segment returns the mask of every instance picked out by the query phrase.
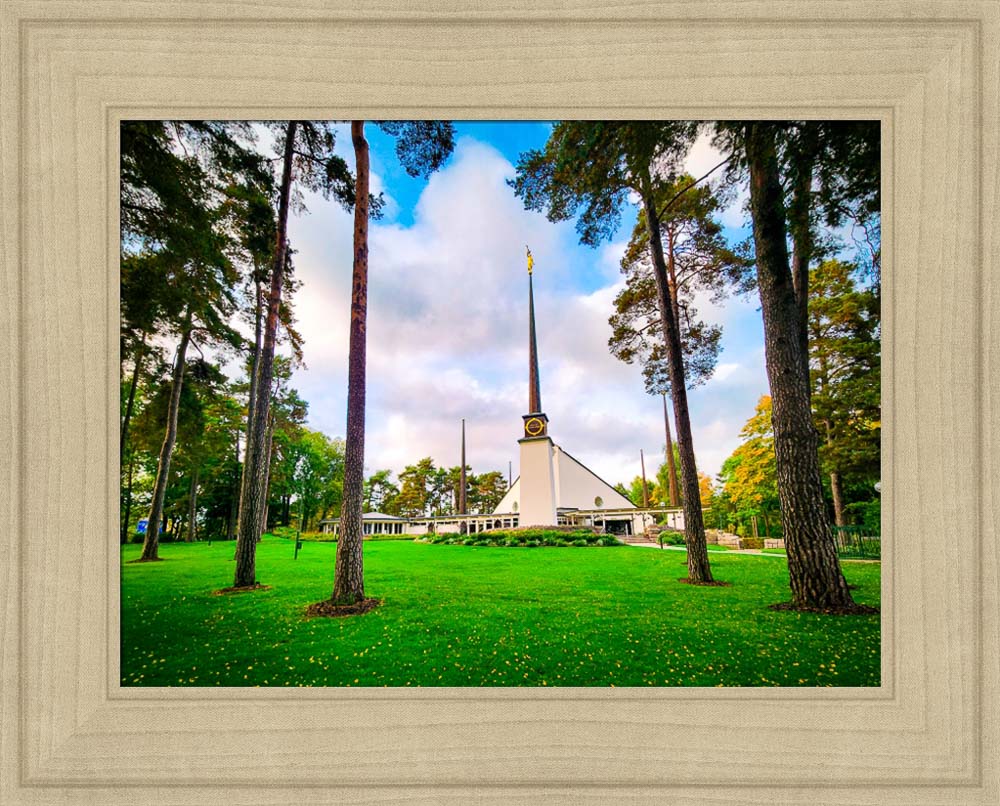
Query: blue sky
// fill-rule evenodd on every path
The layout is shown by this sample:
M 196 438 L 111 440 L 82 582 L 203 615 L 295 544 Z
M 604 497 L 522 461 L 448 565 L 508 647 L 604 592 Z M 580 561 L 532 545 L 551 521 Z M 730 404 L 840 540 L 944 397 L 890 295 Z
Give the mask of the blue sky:
M 518 439 L 527 403 L 527 279 L 523 247 L 530 244 L 535 260 L 535 292 L 543 404 L 554 440 L 611 482 L 627 482 L 639 473 L 639 450 L 644 449 L 650 474 L 662 456 L 664 440 L 661 400 L 644 394 L 640 369 L 614 360 L 607 348 L 612 300 L 623 283 L 618 266 L 635 214 L 628 211 L 614 240 L 596 249 L 580 246 L 572 221 L 553 225 L 540 214 L 526 211 L 506 183 L 522 150 L 543 146 L 550 127 L 545 123 L 457 123 L 456 151 L 443 168 L 426 181 L 408 178 L 395 159 L 393 140 L 368 124 L 374 190 L 384 192 L 388 203 L 383 220 L 370 224 L 366 473 L 387 467 L 395 472 L 429 454 L 441 465 L 458 465 L 460 420 L 467 419 L 468 459 L 474 471 L 518 469 Z M 306 196 L 307 211 L 292 217 L 288 231 L 302 288 L 296 300 L 299 329 L 305 338 L 305 368 L 297 371 L 293 383 L 309 404 L 309 426 L 333 436 L 343 436 L 346 419 L 347 333 L 351 267 L 352 216 L 318 196 Z M 698 469 L 713 475 L 739 442 L 738 432 L 767 388 L 763 360 L 763 330 L 756 299 L 731 298 L 721 306 L 696 302 L 706 319 L 723 325 L 723 348 L 716 377 L 689 395 Z M 719 157 L 704 138 L 694 145 L 687 166 L 695 176 L 707 171 Z M 746 238 L 741 197 L 721 216 L 728 236 L 734 241 Z M 337 150 L 353 165 L 349 133 L 341 127 Z

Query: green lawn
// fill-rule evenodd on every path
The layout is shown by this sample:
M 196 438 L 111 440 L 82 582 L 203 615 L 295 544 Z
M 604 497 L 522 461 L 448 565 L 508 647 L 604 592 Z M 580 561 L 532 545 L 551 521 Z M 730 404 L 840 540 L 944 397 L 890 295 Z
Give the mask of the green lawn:
M 266 537 L 258 549 L 258 578 L 271 590 L 220 596 L 212 592 L 233 583 L 233 543 L 161 544 L 162 563 L 122 564 L 122 685 L 160 686 L 878 686 L 880 679 L 880 622 L 878 616 L 833 616 L 768 610 L 766 605 L 790 599 L 784 560 L 719 552 L 712 557 L 713 573 L 732 587 L 694 587 L 677 582 L 686 572 L 684 552 L 635 547 L 581 548 L 487 548 L 390 541 L 365 543 L 366 594 L 384 599 L 382 606 L 362 616 L 339 619 L 305 618 L 305 607 L 330 595 L 336 544 L 307 543 L 293 561 L 294 542 Z M 845 562 L 845 572 L 858 602 L 879 605 L 880 565 Z M 122 548 L 123 561 L 138 557 L 139 545 Z

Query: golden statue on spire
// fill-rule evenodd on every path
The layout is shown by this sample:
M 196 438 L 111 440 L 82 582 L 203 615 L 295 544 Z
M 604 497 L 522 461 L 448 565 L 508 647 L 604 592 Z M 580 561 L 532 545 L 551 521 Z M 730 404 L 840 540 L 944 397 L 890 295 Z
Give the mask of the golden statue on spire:
M 532 273 L 533 267 L 533 258 L 529 248 L 526 244 L 527 262 L 527 266 L 529 275 L 533 274 Z

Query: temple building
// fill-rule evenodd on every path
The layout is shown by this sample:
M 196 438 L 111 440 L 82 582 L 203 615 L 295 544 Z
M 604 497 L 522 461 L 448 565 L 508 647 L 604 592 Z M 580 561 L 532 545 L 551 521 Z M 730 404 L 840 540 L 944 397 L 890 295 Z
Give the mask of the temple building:
M 533 259 L 529 250 L 527 254 L 529 286 L 528 295 L 529 373 L 528 412 L 522 416 L 523 434 L 519 440 L 520 474 L 491 514 L 465 514 L 465 420 L 462 421 L 461 464 L 462 470 L 461 493 L 457 515 L 404 519 L 378 513 L 366 513 L 363 517 L 364 535 L 425 534 L 432 532 L 478 532 L 501 528 L 563 526 L 586 526 L 621 535 L 640 534 L 649 526 L 666 518 L 667 525 L 679 530 L 685 528 L 681 509 L 639 509 L 626 497 L 554 442 L 548 434 L 548 418 L 542 409 L 533 292 Z M 320 528 L 337 533 L 337 521 L 323 521 Z
M 536 329 L 533 296 L 533 258 L 528 250 L 528 278 L 529 384 L 528 413 L 523 416 L 523 436 L 518 440 L 520 451 L 520 474 L 493 513 L 497 515 L 516 513 L 520 526 L 581 525 L 603 527 L 606 531 L 624 534 L 640 533 L 652 520 L 648 511 L 639 509 L 626 497 L 554 442 L 548 434 L 548 418 L 542 409 Z M 682 522 L 682 514 L 673 513 L 675 523 Z

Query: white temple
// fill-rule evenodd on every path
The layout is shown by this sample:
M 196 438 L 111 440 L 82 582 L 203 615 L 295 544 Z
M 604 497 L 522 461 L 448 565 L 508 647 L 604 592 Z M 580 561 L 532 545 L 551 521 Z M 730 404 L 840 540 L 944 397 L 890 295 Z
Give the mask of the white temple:
M 377 513 L 366 513 L 363 517 L 364 535 L 425 534 L 432 532 L 478 532 L 501 528 L 561 526 L 584 526 L 622 535 L 637 534 L 665 517 L 668 525 L 679 530 L 685 528 L 681 509 L 639 509 L 627 498 L 555 443 L 548 435 L 548 417 L 542 412 L 533 298 L 532 257 L 528 251 L 529 294 L 528 318 L 529 340 L 529 412 L 523 416 L 523 436 L 518 440 L 520 451 L 520 474 L 492 513 L 466 515 L 464 495 L 458 506 L 459 515 L 405 519 Z M 323 530 L 336 532 L 338 524 L 334 521 L 323 522 Z M 462 467 L 465 467 L 465 428 L 462 420 Z
M 547 526 L 590 521 L 586 525 L 596 525 L 593 516 L 598 516 L 605 527 L 613 525 L 626 532 L 634 532 L 644 519 L 640 517 L 640 523 L 635 523 L 631 511 L 639 512 L 632 502 L 552 441 L 548 434 L 548 419 L 542 410 L 533 297 L 533 259 L 528 251 L 529 296 L 529 413 L 523 416 L 524 435 L 520 440 L 520 474 L 497 507 L 494 514 L 518 513 L 520 526 Z M 591 517 L 580 518 L 581 513 L 589 513 Z M 609 510 L 614 511 L 609 525 Z

